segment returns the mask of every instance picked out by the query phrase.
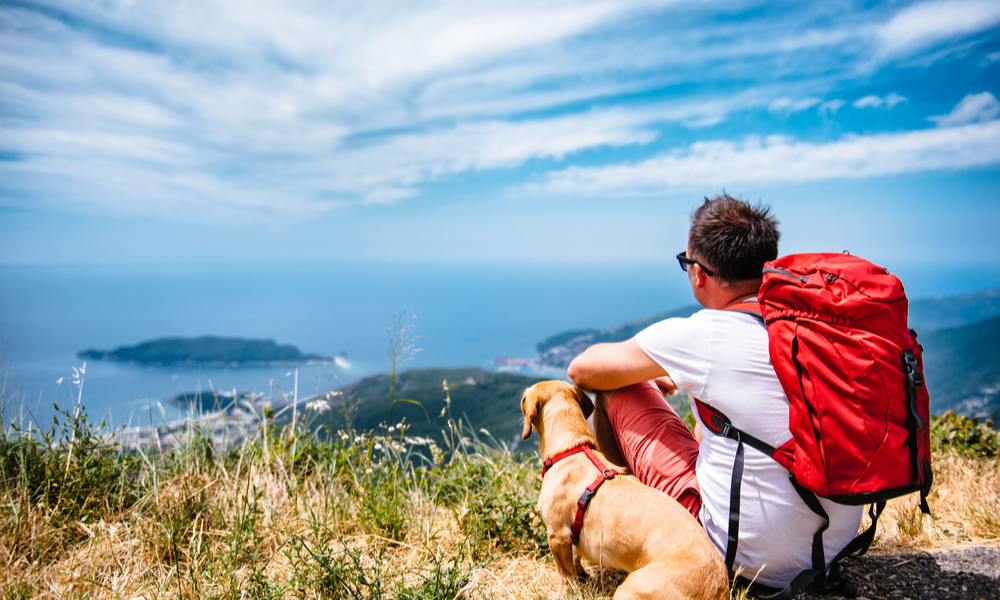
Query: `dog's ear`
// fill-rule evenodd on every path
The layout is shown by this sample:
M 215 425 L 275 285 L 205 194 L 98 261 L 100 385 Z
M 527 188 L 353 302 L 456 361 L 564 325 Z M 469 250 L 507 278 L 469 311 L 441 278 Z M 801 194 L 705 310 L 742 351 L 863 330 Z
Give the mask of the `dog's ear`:
M 574 393 L 583 413 L 584 419 L 588 419 L 595 409 L 594 404 L 584 390 L 578 387 L 574 387 Z
M 527 440 L 530 436 L 532 432 L 532 422 L 537 413 L 538 405 L 537 395 L 533 394 L 529 394 L 527 389 L 523 395 L 521 401 L 521 408 L 524 415 L 524 428 L 522 434 L 522 440 Z

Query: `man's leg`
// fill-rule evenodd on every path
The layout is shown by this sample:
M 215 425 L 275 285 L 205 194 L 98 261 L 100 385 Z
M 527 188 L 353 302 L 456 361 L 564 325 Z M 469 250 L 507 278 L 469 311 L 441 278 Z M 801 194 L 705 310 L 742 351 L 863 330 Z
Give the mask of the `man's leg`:
M 620 467 L 626 467 L 628 463 L 622 453 L 607 413 L 608 405 L 615 391 L 597 391 L 595 395 L 595 405 L 593 417 L 594 431 L 600 450 L 611 462 Z
M 597 394 L 594 417 L 595 433 L 601 450 L 611 462 L 628 467 L 642 482 L 675 498 L 697 517 L 701 506 L 701 501 L 695 471 L 699 445 L 686 425 L 665 399 L 659 388 L 648 381 L 611 392 Z

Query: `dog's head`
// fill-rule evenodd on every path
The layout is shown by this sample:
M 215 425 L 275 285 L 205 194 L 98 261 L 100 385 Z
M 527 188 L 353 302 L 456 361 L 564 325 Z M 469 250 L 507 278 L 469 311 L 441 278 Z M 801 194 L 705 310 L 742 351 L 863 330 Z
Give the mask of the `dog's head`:
M 581 409 L 584 421 L 590 416 L 594 409 L 593 403 L 583 390 L 560 380 L 553 380 L 538 383 L 525 390 L 521 400 L 521 408 L 525 418 L 522 440 L 527 440 L 531 433 L 533 427 L 541 433 L 538 423 L 543 407 L 550 402 L 561 401 L 577 404 Z

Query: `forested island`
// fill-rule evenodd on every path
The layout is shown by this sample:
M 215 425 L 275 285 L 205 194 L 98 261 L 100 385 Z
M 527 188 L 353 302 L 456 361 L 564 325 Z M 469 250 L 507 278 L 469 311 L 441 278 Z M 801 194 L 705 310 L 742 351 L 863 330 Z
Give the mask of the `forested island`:
M 336 359 L 315 354 L 304 354 L 293 345 L 278 345 L 274 340 L 256 340 L 210 336 L 196 338 L 162 338 L 130 346 L 124 346 L 111 350 L 100 350 L 90 349 L 79 352 L 77 356 L 81 358 L 125 362 L 135 364 L 162 366 L 171 365 L 239 366 L 290 365 L 308 363 L 335 363 Z

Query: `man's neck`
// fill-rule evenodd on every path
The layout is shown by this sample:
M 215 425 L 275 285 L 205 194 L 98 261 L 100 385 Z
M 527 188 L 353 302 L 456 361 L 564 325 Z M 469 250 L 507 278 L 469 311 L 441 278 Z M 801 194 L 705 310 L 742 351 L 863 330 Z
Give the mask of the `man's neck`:
M 748 300 L 757 298 L 757 291 L 751 293 L 742 295 L 734 299 L 724 306 L 727 307 L 734 305 L 739 304 Z
M 751 298 L 756 298 L 761 284 L 761 280 L 749 280 L 738 284 L 730 288 L 716 287 L 715 288 L 705 304 L 706 308 L 719 309 L 724 309 L 728 307 L 745 301 Z

